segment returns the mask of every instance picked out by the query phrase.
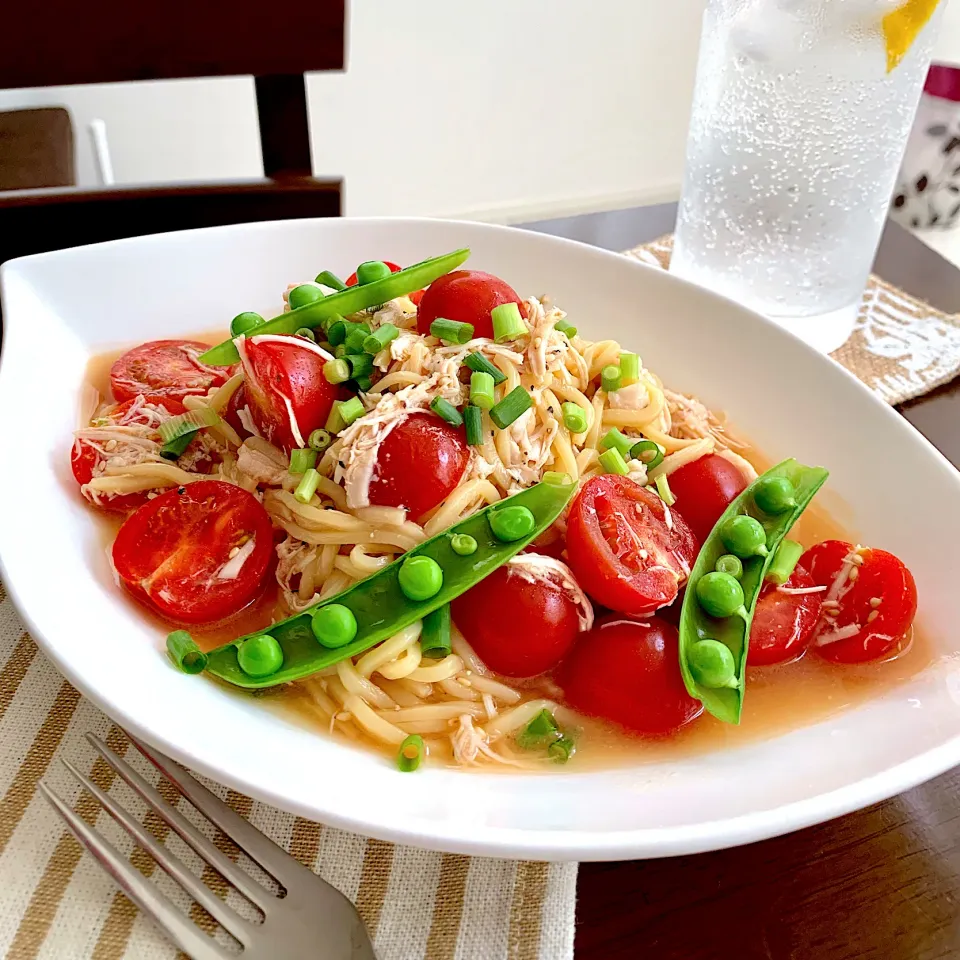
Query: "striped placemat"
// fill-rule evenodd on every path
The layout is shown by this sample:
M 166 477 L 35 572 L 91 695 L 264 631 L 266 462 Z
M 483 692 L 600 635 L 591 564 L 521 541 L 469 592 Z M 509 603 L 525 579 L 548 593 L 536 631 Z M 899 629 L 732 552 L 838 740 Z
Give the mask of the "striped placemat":
M 216 935 L 215 925 L 126 835 L 58 762 L 62 756 L 72 761 L 144 821 L 154 834 L 230 903 L 239 907 L 242 901 L 174 835 L 143 805 L 86 743 L 84 735 L 93 730 L 175 804 L 180 799 L 107 718 L 64 680 L 36 647 L 0 583 L 0 956 L 13 960 L 169 960 L 179 953 L 81 849 L 36 789 L 41 779 L 47 782 L 135 864 L 201 926 Z M 364 838 L 292 816 L 206 780 L 207 785 L 256 826 L 356 902 L 373 936 L 379 960 L 568 960 L 572 958 L 577 865 L 517 862 L 439 854 Z M 178 808 L 203 828 L 207 826 L 184 800 Z

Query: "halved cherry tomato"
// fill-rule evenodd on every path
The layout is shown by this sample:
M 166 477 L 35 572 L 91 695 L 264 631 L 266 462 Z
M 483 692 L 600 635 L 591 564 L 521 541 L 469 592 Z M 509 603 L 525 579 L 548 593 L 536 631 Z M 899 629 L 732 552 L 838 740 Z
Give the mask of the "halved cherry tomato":
M 241 383 L 239 387 L 232 394 L 228 402 L 223 415 L 228 424 L 236 431 L 241 438 L 245 438 L 250 435 L 240 418 L 239 411 L 247 405 L 245 386 Z
M 917 607 L 917 592 L 913 576 L 899 558 L 884 550 L 864 547 L 857 554 L 862 562 L 851 565 L 848 576 L 837 597 L 839 607 L 831 608 L 831 587 L 855 548 L 850 542 L 828 540 L 809 548 L 800 561 L 809 572 L 814 583 L 828 587 L 823 599 L 823 615 L 813 640 L 813 649 L 823 658 L 840 663 L 858 663 L 881 658 L 892 652 L 905 637 L 913 621 Z M 830 640 L 837 632 L 854 626 L 860 627 L 856 633 L 844 639 Z
M 98 464 L 109 456 L 86 440 L 76 439 L 71 450 L 71 469 L 80 487 L 90 482 Z M 145 426 L 157 426 L 156 418 L 137 404 L 137 398 L 119 403 L 105 418 L 114 424 Z M 150 490 L 132 493 L 115 495 L 100 495 L 94 505 L 111 512 L 128 512 L 147 502 Z M 177 416 L 186 410 L 179 401 L 165 397 L 148 396 L 142 398 L 143 402 L 161 408 L 168 416 Z M 159 434 L 149 436 L 155 440 L 159 440 Z
M 699 541 L 703 544 L 726 507 L 748 486 L 747 479 L 737 467 L 719 455 L 711 454 L 700 458 L 675 470 L 669 477 L 670 487 L 676 498 L 675 513 L 679 512 Z
M 323 427 L 340 390 L 324 377 L 323 368 L 329 357 L 317 346 L 304 339 L 290 336 L 262 335 L 249 337 L 244 341 L 241 356 L 245 375 L 244 394 L 254 424 L 265 439 L 287 451 L 306 445 L 311 431 Z
M 419 290 L 406 295 L 415 305 L 419 305 L 425 291 Z M 357 284 L 357 275 L 355 271 L 349 276 L 345 282 L 346 286 L 353 286 Z M 389 267 L 392 273 L 399 272 L 402 268 L 398 265 L 390 261 L 382 261 L 385 265 Z
M 231 484 L 211 479 L 173 489 L 142 506 L 122 524 L 112 549 L 113 564 L 125 587 L 139 600 L 171 620 L 189 623 L 205 623 L 220 620 L 239 611 L 253 599 L 260 587 L 273 553 L 272 525 L 267 512 L 252 494 Z
M 550 671 L 569 652 L 579 632 L 578 605 L 568 590 L 564 589 L 560 576 L 549 569 L 539 570 L 532 564 L 513 562 L 499 568 L 452 602 L 454 622 L 486 666 L 502 676 L 521 678 L 531 677 Z
M 756 606 L 751 627 L 747 662 L 748 666 L 761 666 L 788 662 L 797 659 L 807 648 L 820 615 L 822 594 L 792 594 L 781 591 L 775 584 L 767 583 L 762 588 Z M 815 583 L 805 569 L 798 564 L 784 586 L 787 590 L 813 588 Z
M 431 323 L 439 317 L 474 325 L 474 337 L 493 337 L 491 311 L 503 303 L 514 302 L 521 306 L 521 314 L 526 311 L 518 294 L 505 281 L 485 272 L 469 270 L 459 270 L 450 273 L 433 282 L 427 289 L 419 305 L 417 321 L 420 334 L 428 334 Z
M 674 732 L 697 717 L 703 710 L 702 704 L 687 693 L 679 667 L 678 630 L 658 617 L 637 620 L 612 615 L 603 619 L 590 631 L 581 635 L 573 650 L 560 666 L 556 677 L 568 702 L 583 713 L 612 721 L 636 733 L 651 736 L 660 736 Z
M 141 394 L 166 397 L 182 401 L 185 396 L 206 394 L 210 388 L 222 385 L 231 375 L 230 367 L 210 367 L 199 362 L 199 356 L 210 348 L 209 344 L 196 341 L 178 340 L 159 340 L 141 344 L 124 354 L 113 363 L 110 375 L 112 392 L 117 401 L 132 399 Z
M 391 429 L 379 446 L 376 464 L 369 486 L 369 502 L 375 505 L 403 507 L 409 512 L 411 519 L 417 519 L 444 500 L 460 482 L 469 460 L 469 451 L 461 433 L 448 424 L 429 413 L 414 413 L 404 418 Z
M 658 496 L 628 478 L 615 475 L 602 475 L 593 478 L 579 491 L 569 511 L 567 531 L 568 561 L 581 587 L 598 603 L 624 614 L 645 615 L 673 602 L 688 576 L 697 552 L 696 540 L 684 521 L 676 512 L 669 512 Z

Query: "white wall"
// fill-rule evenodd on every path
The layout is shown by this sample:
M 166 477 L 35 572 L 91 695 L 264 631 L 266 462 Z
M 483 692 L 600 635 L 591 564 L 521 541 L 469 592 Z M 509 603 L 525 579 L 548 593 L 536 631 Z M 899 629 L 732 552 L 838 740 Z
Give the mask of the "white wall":
M 348 72 L 308 77 L 315 172 L 346 177 L 345 211 L 352 214 L 425 214 L 517 220 L 658 200 L 678 193 L 703 0 L 402 0 L 351 0 Z M 0 91 L 0 108 L 61 103 L 71 109 L 76 127 L 79 182 L 97 182 L 86 126 L 95 116 L 106 120 L 117 182 L 169 181 L 257 176 L 262 171 L 251 78 Z M 937 57 L 960 63 L 960 0 L 954 0 L 947 13 Z

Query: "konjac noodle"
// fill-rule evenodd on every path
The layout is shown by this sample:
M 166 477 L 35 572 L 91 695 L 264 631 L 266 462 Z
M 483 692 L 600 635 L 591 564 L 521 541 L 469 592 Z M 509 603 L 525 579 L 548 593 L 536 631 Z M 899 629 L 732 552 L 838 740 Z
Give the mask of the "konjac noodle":
M 329 273 L 284 292 L 284 312 L 271 321 L 243 313 L 232 324 L 233 339 L 212 350 L 198 341 L 153 341 L 120 356 L 76 435 L 72 461 L 82 494 L 97 508 L 126 516 L 111 552 L 118 582 L 171 625 L 168 647 L 176 664 L 249 688 L 267 688 L 334 735 L 382 747 L 407 771 L 426 758 L 444 763 L 541 769 L 630 750 L 652 756 L 742 729 L 753 737 L 825 714 L 902 675 L 917 596 L 909 572 L 890 553 L 837 539 L 790 541 L 791 528 L 827 473 L 788 461 L 757 477 L 757 454 L 694 396 L 672 390 L 615 340 L 587 340 L 549 298 L 521 300 L 505 281 L 474 271 L 423 273 L 436 259 L 404 270 L 372 260 L 345 286 Z M 785 722 L 768 691 L 802 681 L 809 712 Z M 756 711 L 745 692 L 758 688 Z

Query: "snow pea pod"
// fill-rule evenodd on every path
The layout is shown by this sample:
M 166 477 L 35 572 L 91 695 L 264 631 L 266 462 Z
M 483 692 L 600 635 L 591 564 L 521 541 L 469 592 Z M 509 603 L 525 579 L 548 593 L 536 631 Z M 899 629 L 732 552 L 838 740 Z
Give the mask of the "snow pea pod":
M 554 522 L 576 490 L 576 484 L 564 475 L 547 475 L 544 481 L 513 496 L 489 506 L 400 556 L 397 560 L 349 588 L 259 632 L 244 636 L 209 652 L 205 671 L 237 686 L 252 689 L 270 687 L 307 677 L 319 670 L 367 650 L 453 600 L 510 559 Z M 242 669 L 238 651 L 249 640 L 257 641 L 266 634 L 279 644 L 283 662 L 269 675 L 256 676 Z M 436 592 L 424 599 L 411 599 L 400 572 L 406 563 L 408 572 L 417 564 L 437 564 L 442 572 L 442 582 Z M 318 611 L 331 607 L 330 614 L 348 624 L 345 643 L 334 647 L 321 645 L 315 633 L 314 619 Z M 534 523 L 513 540 L 513 531 L 504 532 L 497 517 L 513 515 L 518 511 L 529 511 Z M 477 549 L 468 554 L 458 553 L 453 545 L 466 535 L 476 540 Z
M 770 469 L 746 489 L 727 507 L 701 548 L 687 584 L 680 618 L 679 647 L 680 668 L 689 694 L 700 700 L 708 712 L 726 722 L 738 724 L 741 715 L 749 637 L 753 613 L 767 571 L 773 561 L 779 545 L 829 475 L 825 468 L 804 466 L 791 458 Z M 752 556 L 741 556 L 742 572 L 737 582 L 729 573 L 717 570 L 718 561 L 730 553 L 732 518 L 748 516 L 759 522 L 765 535 L 765 550 L 752 552 Z M 780 512 L 768 514 L 756 505 L 755 493 L 769 487 L 771 477 L 787 480 L 793 491 L 793 498 L 782 498 L 776 505 Z M 715 644 L 702 641 L 718 641 L 729 649 L 732 658 L 718 657 Z M 734 595 L 725 610 L 728 616 L 711 616 L 706 609 L 723 609 L 723 602 Z M 724 588 L 713 592 L 710 587 L 729 588 L 724 597 Z M 770 502 L 762 496 L 760 502 Z
M 470 249 L 465 248 L 412 265 L 378 280 L 354 286 L 295 308 L 256 327 L 256 335 L 269 334 L 293 335 L 299 328 L 317 328 L 321 322 L 337 315 L 347 316 L 421 289 L 460 266 L 469 257 Z M 239 354 L 233 340 L 227 340 L 207 351 L 199 358 L 202 363 L 214 366 L 225 366 L 238 362 Z

